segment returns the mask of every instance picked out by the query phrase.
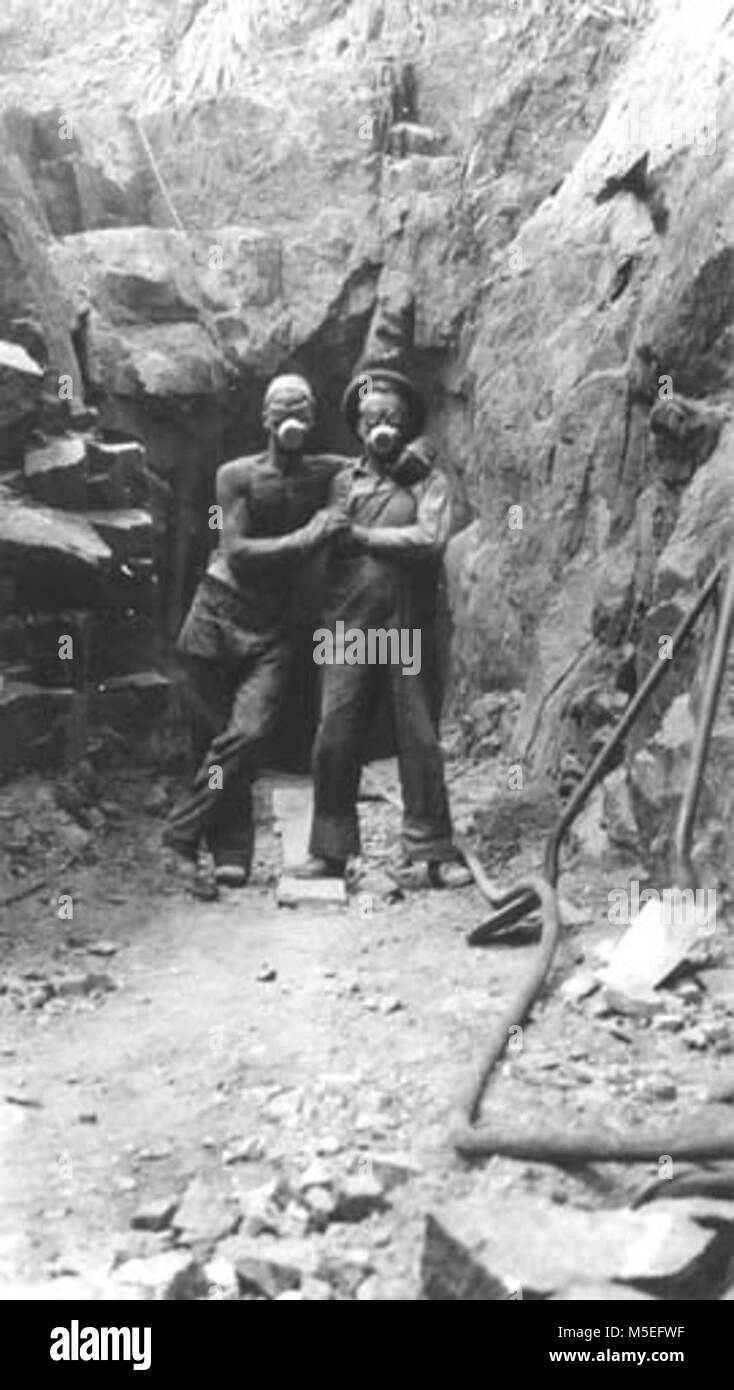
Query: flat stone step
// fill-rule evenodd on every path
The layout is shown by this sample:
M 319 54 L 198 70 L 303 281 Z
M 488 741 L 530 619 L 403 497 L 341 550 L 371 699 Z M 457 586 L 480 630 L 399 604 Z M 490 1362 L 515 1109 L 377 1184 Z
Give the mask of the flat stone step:
M 347 901 L 346 887 L 342 878 L 304 879 L 296 878 L 291 871 L 308 858 L 308 847 L 313 806 L 313 787 L 310 777 L 283 777 L 275 778 L 272 789 L 272 803 L 277 832 L 280 836 L 284 871 L 277 886 L 276 897 L 279 905 L 296 907 L 299 903 L 320 904 L 334 903 L 344 905 Z

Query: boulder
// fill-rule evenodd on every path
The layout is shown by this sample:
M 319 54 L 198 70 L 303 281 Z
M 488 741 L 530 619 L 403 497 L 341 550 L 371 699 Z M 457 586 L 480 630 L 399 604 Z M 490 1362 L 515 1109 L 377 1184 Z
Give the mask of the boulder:
M 142 508 L 131 508 L 122 510 L 88 510 L 83 513 L 73 514 L 86 523 L 93 526 L 101 538 L 109 547 L 117 564 L 124 564 L 133 559 L 152 555 L 153 525 L 151 514 Z
M 422 1260 L 423 1293 L 428 1299 L 448 1301 L 549 1298 L 571 1285 L 606 1283 L 620 1284 L 666 1299 L 715 1297 L 725 1285 L 726 1249 L 732 1247 L 734 1228 L 724 1213 L 725 1232 L 710 1228 L 706 1214 L 699 1223 L 695 1209 L 688 1213 L 684 1202 L 659 1203 L 640 1210 L 585 1211 L 526 1197 L 505 1199 L 493 1208 L 484 1196 L 456 1202 L 427 1218 Z
M 20 588 L 28 592 L 47 591 L 56 598 L 51 607 L 74 602 L 71 589 L 77 590 L 100 580 L 109 569 L 112 558 L 112 551 L 89 523 L 82 519 L 69 517 L 63 512 L 29 502 L 14 495 L 4 488 L 0 488 L 0 572 L 14 577 Z

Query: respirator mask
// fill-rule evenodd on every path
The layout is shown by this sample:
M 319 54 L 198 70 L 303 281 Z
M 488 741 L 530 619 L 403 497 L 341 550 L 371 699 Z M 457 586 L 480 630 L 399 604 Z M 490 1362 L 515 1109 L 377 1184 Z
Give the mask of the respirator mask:
M 368 445 L 371 451 L 382 458 L 389 458 L 395 451 L 399 444 L 401 436 L 399 429 L 385 422 L 379 422 L 370 429 L 367 436 Z
M 307 432 L 307 425 L 299 418 L 291 416 L 283 420 L 276 428 L 276 437 L 280 446 L 287 451 L 296 451 L 303 447 Z

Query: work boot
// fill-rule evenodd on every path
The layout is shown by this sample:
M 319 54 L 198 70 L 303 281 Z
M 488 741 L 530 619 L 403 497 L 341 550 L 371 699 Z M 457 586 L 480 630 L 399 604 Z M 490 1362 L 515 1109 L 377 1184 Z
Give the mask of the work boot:
M 178 839 L 166 829 L 162 836 L 162 845 L 175 856 L 177 873 L 193 896 L 202 901 L 214 901 L 218 896 L 217 885 L 207 857 L 199 854 L 198 845 Z
M 473 877 L 468 867 L 461 859 L 447 861 L 429 862 L 427 867 L 430 886 L 434 888 L 462 888 L 470 885 L 473 881 Z
M 247 883 L 248 873 L 244 865 L 232 862 L 216 862 L 214 869 L 214 877 L 217 884 L 235 889 L 244 887 Z
M 247 883 L 251 873 L 254 847 L 254 829 L 250 822 L 244 832 L 234 836 L 231 829 L 223 834 L 221 827 L 215 827 L 208 837 L 208 843 L 214 862 L 214 878 L 218 884 L 234 889 L 243 888 Z
M 473 880 L 470 872 L 462 860 L 436 861 L 413 860 L 404 855 L 387 867 L 387 871 L 400 888 L 413 891 L 428 888 L 456 888 L 468 886 Z
M 337 878 L 344 877 L 346 866 L 346 861 L 342 860 L 326 858 L 310 857 L 303 863 L 297 866 L 291 872 L 293 877 L 303 880 L 314 880 L 322 878 Z

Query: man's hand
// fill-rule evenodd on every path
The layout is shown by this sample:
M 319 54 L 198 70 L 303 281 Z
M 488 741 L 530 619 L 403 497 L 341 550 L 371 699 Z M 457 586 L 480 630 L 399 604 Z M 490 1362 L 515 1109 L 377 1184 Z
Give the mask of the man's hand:
M 432 441 L 425 436 L 418 436 L 407 444 L 390 471 L 390 475 L 397 484 L 404 487 L 410 487 L 424 480 L 431 471 L 435 463 L 436 451 Z
M 358 525 L 351 525 L 349 533 L 349 538 L 354 548 L 362 548 L 369 545 L 370 535 L 369 528 Z
M 339 507 L 329 507 L 318 510 L 308 523 L 300 530 L 300 541 L 303 548 L 309 552 L 347 529 L 349 524 L 345 514 Z

